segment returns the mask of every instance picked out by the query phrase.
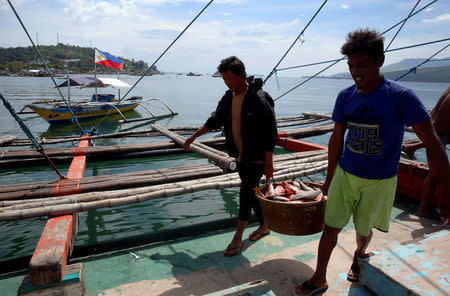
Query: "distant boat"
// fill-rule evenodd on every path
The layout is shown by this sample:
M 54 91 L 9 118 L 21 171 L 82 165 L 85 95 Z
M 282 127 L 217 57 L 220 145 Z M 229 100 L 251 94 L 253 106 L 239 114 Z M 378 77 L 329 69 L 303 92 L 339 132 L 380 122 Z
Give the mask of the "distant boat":
M 201 76 L 201 74 L 190 72 L 187 74 L 185 75 L 189 76 Z
M 114 94 L 93 94 L 91 99 L 78 102 L 69 102 L 70 110 L 63 100 L 51 101 L 40 101 L 29 104 L 23 107 L 31 109 L 50 124 L 66 122 L 72 121 L 73 117 L 71 110 L 78 119 L 85 119 L 94 117 L 105 116 L 110 110 L 112 114 L 126 112 L 135 108 L 142 102 L 142 97 L 132 97 L 119 103 L 116 100 Z M 81 88 L 90 87 L 104 87 L 111 86 L 116 88 L 131 87 L 126 83 L 114 78 L 82 77 L 70 78 L 58 86 L 63 87 L 77 86 Z
M 34 102 L 31 104 L 25 105 L 19 113 L 25 114 L 24 109 L 28 108 L 32 110 L 50 124 L 70 122 L 74 119 L 74 114 L 77 119 L 85 119 L 104 116 L 109 113 L 114 114 L 119 114 L 124 120 L 119 122 L 131 122 L 121 113 L 135 109 L 142 101 L 142 96 L 134 96 L 124 100 L 120 100 L 120 88 L 130 88 L 130 85 L 116 78 L 104 78 L 96 77 L 96 66 L 94 71 L 95 77 L 86 77 L 68 78 L 65 82 L 61 83 L 58 87 L 68 87 L 68 100 L 67 104 L 64 100 L 46 100 Z M 112 68 L 119 70 L 123 69 L 123 62 L 108 53 L 95 49 L 95 65 L 100 64 Z M 71 102 L 70 97 L 70 89 L 74 86 L 81 88 L 95 88 L 95 92 L 90 99 L 76 102 Z M 144 107 L 151 115 L 151 117 L 138 119 L 134 119 L 131 121 L 140 121 L 165 117 L 177 114 L 170 109 L 164 102 L 158 99 L 148 99 L 151 100 L 158 100 L 169 109 L 170 113 L 158 116 L 154 116 L 148 109 Z M 115 94 L 98 94 L 96 89 L 110 86 L 117 89 L 119 98 L 116 102 Z

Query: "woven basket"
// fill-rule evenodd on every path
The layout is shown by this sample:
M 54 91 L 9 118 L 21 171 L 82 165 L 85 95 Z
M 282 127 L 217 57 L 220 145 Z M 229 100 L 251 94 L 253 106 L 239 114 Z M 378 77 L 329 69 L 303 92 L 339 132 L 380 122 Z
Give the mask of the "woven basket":
M 278 233 L 290 235 L 308 235 L 317 233 L 324 230 L 325 200 L 300 203 L 293 203 L 270 200 L 265 199 L 256 192 L 256 196 L 259 200 L 266 225 L 272 230 Z M 320 189 L 317 183 L 307 183 L 307 185 L 316 189 Z M 289 184 L 292 181 L 288 181 Z

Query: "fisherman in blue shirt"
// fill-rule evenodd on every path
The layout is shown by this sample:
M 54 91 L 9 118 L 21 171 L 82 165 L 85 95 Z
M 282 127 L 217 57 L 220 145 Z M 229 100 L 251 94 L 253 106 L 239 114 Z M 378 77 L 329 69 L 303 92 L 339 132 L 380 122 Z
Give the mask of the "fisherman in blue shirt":
M 347 276 L 348 281 L 359 281 L 358 257 L 363 257 L 366 253 L 366 249 L 372 237 L 372 228 L 387 232 L 389 228 L 389 221 L 396 190 L 398 166 L 405 127 L 411 125 L 426 148 L 430 167 L 429 174 L 437 177 L 441 182 L 445 200 L 441 201 L 441 216 L 448 218 L 450 213 L 449 200 L 450 187 L 448 181 L 450 177 L 450 169 L 447 156 L 431 123 L 429 114 L 413 91 L 394 81 L 384 79 L 379 70 L 384 62 L 384 54 L 383 37 L 377 32 L 366 29 L 361 29 L 348 34 L 346 42 L 341 49 L 341 53 L 347 56 L 349 70 L 355 84 L 341 91 L 337 97 L 332 117 L 335 122 L 334 130 L 328 145 L 328 173 L 322 189 L 324 195 L 328 196 L 325 217 L 325 227 L 319 244 L 316 270 L 310 279 L 299 285 L 293 291 L 293 295 L 315 295 L 327 291 L 326 271 L 332 251 L 337 244 L 338 234 L 347 223 L 352 215 L 355 226 L 357 246 L 353 256 L 353 262 Z M 344 137 L 347 130 L 347 135 L 344 143 Z

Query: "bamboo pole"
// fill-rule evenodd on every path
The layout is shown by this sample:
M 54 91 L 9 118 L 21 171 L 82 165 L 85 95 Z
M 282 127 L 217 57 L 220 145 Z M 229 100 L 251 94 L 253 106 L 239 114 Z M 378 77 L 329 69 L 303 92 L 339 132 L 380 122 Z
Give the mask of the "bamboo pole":
M 176 148 L 176 144 L 169 142 L 159 142 L 157 143 L 134 144 L 130 145 L 102 146 L 88 147 L 82 150 L 74 148 L 47 148 L 46 151 L 48 156 L 52 158 L 59 157 L 65 157 L 84 154 L 85 155 L 94 157 L 95 156 L 101 157 L 110 156 L 118 156 L 131 153 L 140 152 L 145 152 L 152 150 Z M 288 137 L 301 138 L 324 134 L 333 130 L 334 124 L 317 126 L 280 131 L 280 134 L 284 137 Z M 4 151 L 0 151 L 0 164 L 2 164 L 2 160 L 7 160 L 20 159 L 20 160 L 32 158 L 43 159 L 42 155 L 38 152 L 34 150 L 6 150 Z M 203 139 L 198 141 L 206 145 L 216 145 L 216 144 L 225 142 L 225 137 L 213 138 Z
M 148 143 L 124 145 L 87 147 L 83 149 L 71 148 L 47 148 L 46 152 L 49 157 L 59 157 L 79 155 L 95 156 L 118 155 L 136 152 L 145 152 L 151 150 L 166 149 L 179 147 L 175 143 L 169 142 L 158 142 L 154 143 Z M 40 159 L 43 158 L 41 154 L 35 150 L 8 150 L 4 151 L 0 151 L 0 160 L 36 158 Z M 221 143 L 225 141 L 224 136 L 219 138 L 212 138 L 199 140 L 204 144 L 211 145 Z
M 8 136 L 4 136 L 0 137 L 0 146 L 5 146 L 10 144 L 14 142 L 14 139 L 15 141 L 17 137 L 13 136 L 12 136 L 6 135 Z M 31 145 L 31 140 L 30 143 Z
M 152 137 L 161 136 L 161 134 L 150 129 L 145 129 L 138 131 L 131 131 L 112 133 L 108 134 L 94 135 L 91 136 L 91 139 L 113 138 L 130 137 Z M 54 144 L 70 142 L 78 142 L 81 138 L 78 136 L 61 136 L 63 137 L 51 138 L 53 137 L 43 138 L 39 139 L 40 144 Z M 178 134 L 183 135 L 191 134 L 200 128 L 199 127 L 193 126 L 183 126 L 181 127 L 176 127 L 168 128 L 168 130 L 172 131 Z M 307 124 L 302 122 L 303 120 L 307 120 L 305 116 L 301 115 L 302 116 L 296 116 L 280 118 L 277 118 L 277 123 L 297 121 L 300 123 L 293 125 L 285 125 L 288 126 L 293 126 Z M 27 139 L 16 139 L 12 146 L 28 146 L 32 143 Z M 279 127 L 283 127 L 282 125 L 278 125 Z
M 147 201 L 153 199 L 162 198 L 212 189 L 218 189 L 239 186 L 241 180 L 237 180 L 212 183 L 208 183 L 193 185 L 187 185 L 181 188 L 176 188 L 138 194 L 130 193 L 133 195 L 127 195 L 123 193 L 116 198 L 111 199 L 112 192 L 94 193 L 97 200 L 88 202 L 75 200 L 75 203 L 40 207 L 39 208 L 12 210 L 0 212 L 0 221 L 15 220 L 44 216 L 57 216 L 107 207 L 120 206 Z M 275 181 L 287 180 L 323 171 L 328 166 L 324 165 L 323 166 L 296 172 L 279 175 L 277 173 L 274 177 Z
M 327 133 L 333 130 L 334 126 L 334 124 L 330 124 L 326 125 L 320 126 L 315 126 L 304 128 L 302 128 L 287 130 L 282 131 L 282 137 L 302 138 L 319 135 Z
M 312 118 L 330 119 L 332 118 L 332 115 L 328 113 L 328 114 L 317 113 L 313 112 L 303 112 L 304 117 L 305 119 Z
M 223 153 L 216 150 L 213 153 L 212 150 L 214 148 L 206 149 L 197 144 L 198 143 L 193 142 L 190 148 L 192 151 L 197 153 L 211 160 L 221 166 L 227 169 L 234 170 L 236 169 L 236 160 L 233 158 L 228 156 L 223 156 Z M 184 138 L 173 133 L 164 128 L 157 125 L 152 124 L 151 127 L 156 130 L 168 137 L 178 144 L 178 145 L 183 146 L 185 140 Z
M 76 184 L 81 193 L 87 192 L 111 190 L 146 186 L 170 182 L 174 182 L 179 181 L 219 175 L 224 173 L 219 167 L 214 167 L 207 170 L 201 170 L 186 172 L 180 172 L 176 174 L 166 175 L 141 176 L 139 177 L 105 181 L 101 182 L 82 184 L 82 179 L 70 181 L 63 181 L 63 186 L 70 184 Z M 54 187 L 48 187 L 44 188 L 41 188 L 37 190 L 30 190 L 10 192 L 2 194 L 0 198 L 2 201 L 20 199 L 40 198 L 50 196 L 52 196 L 54 191 Z
M 218 171 L 222 171 L 212 164 L 202 164 L 200 165 L 186 166 L 170 168 L 149 170 L 117 174 L 86 177 L 79 180 L 81 185 L 86 184 L 105 182 L 113 181 L 120 182 L 124 179 L 131 179 L 140 178 L 144 176 L 149 178 L 160 175 L 169 176 L 181 174 L 192 171 L 208 171 L 213 169 Z M 0 194 L 17 191 L 34 190 L 38 190 L 44 188 L 53 188 L 60 179 L 55 179 L 53 180 L 18 184 L 4 185 L 0 186 Z
M 160 184 L 143 186 L 139 188 L 118 190 L 113 192 L 127 192 L 132 191 L 136 193 L 141 193 L 181 186 L 184 184 L 195 184 L 201 182 L 221 182 L 221 181 L 238 179 L 239 175 L 235 173 L 225 175 L 221 175 L 210 177 L 205 176 L 202 178 L 170 183 L 165 182 Z M 292 162 L 283 162 L 279 163 L 274 167 L 276 175 L 281 173 L 279 172 L 295 172 L 301 170 L 308 169 L 325 164 L 324 157 L 322 156 L 309 158 L 307 163 L 303 160 L 299 160 Z M 32 204 L 34 203 L 39 204 L 43 202 L 44 198 L 31 199 L 8 201 L 2 201 L 0 210 L 5 210 L 9 207 L 21 204 Z M 67 197 L 49 197 L 45 198 L 45 201 L 60 201 L 65 199 Z
M 81 179 L 77 181 L 82 192 L 88 192 L 98 190 L 106 190 L 127 188 L 141 186 L 145 186 L 165 182 L 171 182 L 186 179 L 223 174 L 223 171 L 211 164 L 203 164 L 201 165 L 160 169 L 101 176 L 87 177 Z M 16 184 L 0 186 L 0 206 L 4 206 L 9 203 L 14 204 L 14 199 L 25 199 L 29 200 L 35 198 L 51 196 L 53 192 L 53 188 L 58 180 L 51 180 L 51 181 Z M 274 164 L 276 168 L 278 163 L 296 160 L 302 160 L 298 163 L 312 162 L 327 158 L 327 150 L 313 150 L 315 151 L 298 152 L 274 156 Z M 281 167 L 286 164 L 280 164 Z
M 292 123 L 286 124 L 278 124 L 277 127 L 280 128 L 290 127 L 294 126 L 298 126 L 303 125 L 316 123 L 326 121 L 329 119 L 325 118 L 313 118 L 311 119 L 304 119 L 300 121 L 296 121 Z

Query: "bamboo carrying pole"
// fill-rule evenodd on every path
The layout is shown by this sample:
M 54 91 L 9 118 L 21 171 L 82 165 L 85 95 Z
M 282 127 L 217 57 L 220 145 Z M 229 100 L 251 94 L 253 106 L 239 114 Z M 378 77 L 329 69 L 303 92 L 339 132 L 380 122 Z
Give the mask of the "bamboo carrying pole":
M 227 169 L 234 171 L 236 168 L 236 161 L 233 157 L 225 156 L 223 152 L 216 150 L 210 147 L 206 148 L 200 144 L 193 142 L 190 148 L 192 151 L 197 153 L 213 161 L 219 165 Z M 183 137 L 179 136 L 172 132 L 155 124 L 151 125 L 152 128 L 168 137 L 178 144 L 178 145 L 183 146 L 185 140 Z

